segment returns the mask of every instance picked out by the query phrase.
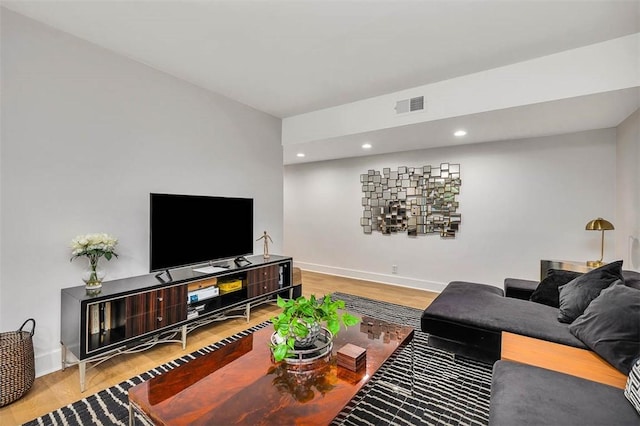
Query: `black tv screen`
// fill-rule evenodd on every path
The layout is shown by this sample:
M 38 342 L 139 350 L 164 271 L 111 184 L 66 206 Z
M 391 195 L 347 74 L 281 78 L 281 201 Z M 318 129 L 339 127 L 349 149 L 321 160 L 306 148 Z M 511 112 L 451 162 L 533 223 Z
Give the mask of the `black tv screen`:
M 253 198 L 243 198 L 166 194 L 150 193 L 150 272 L 240 257 L 253 254 L 254 241 L 253 228 Z

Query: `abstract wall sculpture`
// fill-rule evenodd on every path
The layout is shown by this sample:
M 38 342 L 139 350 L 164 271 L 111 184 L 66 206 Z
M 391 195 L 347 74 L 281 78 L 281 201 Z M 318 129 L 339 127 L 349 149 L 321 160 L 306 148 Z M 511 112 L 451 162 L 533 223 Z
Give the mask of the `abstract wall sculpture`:
M 406 231 L 409 236 L 437 234 L 444 238 L 454 238 L 461 222 L 461 214 L 457 212 L 459 204 L 456 198 L 461 189 L 460 164 L 443 163 L 439 166 L 407 167 L 398 167 L 397 172 L 385 167 L 382 172 L 369 169 L 367 174 L 360 174 L 360 180 L 364 195 L 362 199 L 363 213 L 361 224 L 366 235 L 376 231 L 388 234 Z

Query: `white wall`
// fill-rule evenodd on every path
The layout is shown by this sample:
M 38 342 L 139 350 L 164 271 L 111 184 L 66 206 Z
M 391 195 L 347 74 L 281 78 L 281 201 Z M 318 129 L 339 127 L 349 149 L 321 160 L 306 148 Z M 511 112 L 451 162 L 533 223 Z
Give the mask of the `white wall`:
M 600 234 L 583 230 L 590 219 L 600 216 L 613 220 L 615 212 L 616 129 L 606 129 L 543 138 L 478 144 L 322 162 L 285 166 L 284 190 L 285 210 L 285 252 L 293 257 L 296 264 L 304 269 L 440 291 L 451 280 L 466 280 L 502 286 L 504 277 L 539 278 L 539 259 L 587 260 L 600 258 Z M 432 235 L 409 238 L 404 232 L 394 235 L 364 234 L 359 223 L 362 212 L 360 175 L 370 169 L 381 170 L 385 167 L 437 165 L 443 162 L 460 163 L 462 183 L 459 199 L 462 216 L 461 230 L 455 239 L 444 240 Z M 605 259 L 612 260 L 614 256 L 614 236 L 609 233 Z M 392 264 L 398 265 L 398 274 L 392 274 Z
M 624 260 L 624 269 L 640 270 L 640 110 L 637 110 L 617 127 L 617 148 L 616 187 L 616 218 L 614 223 L 616 236 L 616 257 Z
M 2 106 L 1 161 L 0 330 L 15 330 L 27 318 L 34 317 L 37 323 L 34 341 L 37 375 L 60 368 L 60 292 L 62 288 L 81 285 L 80 275 L 86 263 L 83 258 L 70 262 L 69 242 L 75 235 L 92 232 L 108 232 L 119 238 L 118 259 L 102 263 L 111 279 L 148 273 L 148 208 L 150 192 L 159 192 L 254 197 L 256 239 L 267 228 L 274 241 L 272 252 L 282 252 L 283 173 L 280 120 L 172 77 L 1 8 L 2 14 Z M 260 254 L 263 245 L 256 241 L 255 251 Z

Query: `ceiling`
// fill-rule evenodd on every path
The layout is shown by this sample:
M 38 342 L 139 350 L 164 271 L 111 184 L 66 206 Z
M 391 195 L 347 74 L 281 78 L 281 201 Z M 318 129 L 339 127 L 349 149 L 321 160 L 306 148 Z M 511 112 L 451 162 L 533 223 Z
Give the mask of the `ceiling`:
M 345 136 L 299 144 L 284 149 L 284 164 L 295 164 L 361 156 L 484 142 L 513 140 L 562 134 L 614 127 L 640 107 L 640 88 L 627 89 L 604 93 L 493 111 L 440 120 L 422 122 L 422 123 Z M 458 138 L 453 135 L 453 131 L 460 128 L 469 129 L 469 133 L 463 138 Z M 364 143 L 369 143 L 374 147 L 366 151 L 361 149 Z M 296 158 L 297 152 L 305 152 L 305 158 Z
M 12 1 L 0 0 L 1 4 L 7 8 L 280 118 L 284 118 L 494 68 L 640 32 L 640 1 L 458 0 L 359 0 L 229 0 L 152 0 Z M 484 128 L 474 142 L 524 137 L 587 129 L 595 125 L 609 127 L 619 124 L 637 101 L 638 91 L 631 91 L 601 100 L 588 97 L 571 100 L 573 106 L 589 110 L 588 120 L 576 118 L 569 124 L 558 122 L 556 111 L 564 109 L 563 104 L 528 106 L 523 110 L 494 112 L 490 122 L 479 117 L 469 117 Z M 353 145 L 333 140 L 307 144 L 307 148 L 318 152 L 317 160 L 369 154 L 349 148 Z M 368 136 L 376 141 L 379 153 L 402 148 L 387 141 L 396 137 L 393 129 Z M 397 128 L 397 133 L 437 131 L 446 123 L 426 123 L 409 129 Z M 524 121 L 518 130 L 506 125 L 515 113 Z M 613 103 L 613 110 L 600 112 L 595 107 L 605 101 Z M 285 164 L 295 162 L 292 148 L 285 147 Z M 417 149 L 425 146 L 417 140 L 401 149 Z M 617 100 L 624 99 L 626 108 L 615 107 Z

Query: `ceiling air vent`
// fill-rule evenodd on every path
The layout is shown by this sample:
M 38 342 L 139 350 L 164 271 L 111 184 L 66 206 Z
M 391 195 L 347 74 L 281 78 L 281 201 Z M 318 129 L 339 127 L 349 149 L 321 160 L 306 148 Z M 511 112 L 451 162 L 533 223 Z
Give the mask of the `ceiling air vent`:
M 424 110 L 424 96 L 419 96 L 421 97 L 416 97 L 399 101 L 397 101 L 395 109 L 397 114 L 407 113 L 409 112 L 420 111 Z

